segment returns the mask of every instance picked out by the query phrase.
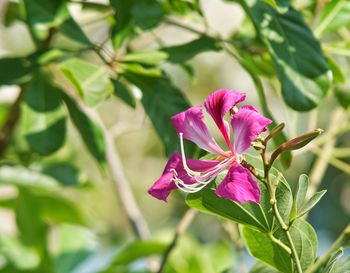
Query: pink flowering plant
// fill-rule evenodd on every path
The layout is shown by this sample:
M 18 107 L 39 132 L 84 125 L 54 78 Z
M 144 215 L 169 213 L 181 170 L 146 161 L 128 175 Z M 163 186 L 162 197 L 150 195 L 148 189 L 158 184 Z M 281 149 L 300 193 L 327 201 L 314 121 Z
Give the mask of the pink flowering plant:
M 293 199 L 291 189 L 281 172 L 271 166 L 282 153 L 289 151 L 302 148 L 320 134 L 322 130 L 318 129 L 285 142 L 270 153 L 266 150 L 268 142 L 279 134 L 284 129 L 284 123 L 276 126 L 267 134 L 267 128 L 272 122 L 269 118 L 265 117 L 252 106 L 243 104 L 246 97 L 244 93 L 226 89 L 220 89 L 209 95 L 204 102 L 204 107 L 215 123 L 226 145 L 224 148 L 218 144 L 211 134 L 206 124 L 202 106 L 194 106 L 173 116 L 171 120 L 179 138 L 180 146 L 180 152 L 174 152 L 169 159 L 161 176 L 148 190 L 149 194 L 160 200 L 167 201 L 168 197 L 173 190 L 180 190 L 187 193 L 186 202 L 190 207 L 234 221 L 242 225 L 241 232 L 252 255 L 282 272 L 304 272 L 313 262 L 316 256 L 314 251 L 310 257 L 302 257 L 302 250 L 299 245 L 302 240 L 310 240 L 316 238 L 315 231 L 305 220 L 301 219 L 322 197 L 325 191 L 315 193 L 310 199 L 306 200 L 306 193 L 309 179 L 304 175 L 300 176 L 298 189 Z M 184 140 L 190 141 L 209 153 L 201 159 L 188 158 L 184 146 Z M 263 241 L 266 248 L 272 248 L 272 254 L 280 256 L 277 260 L 258 249 Z M 261 158 L 246 153 L 251 146 L 259 152 Z M 308 251 L 312 250 L 315 246 L 310 245 Z

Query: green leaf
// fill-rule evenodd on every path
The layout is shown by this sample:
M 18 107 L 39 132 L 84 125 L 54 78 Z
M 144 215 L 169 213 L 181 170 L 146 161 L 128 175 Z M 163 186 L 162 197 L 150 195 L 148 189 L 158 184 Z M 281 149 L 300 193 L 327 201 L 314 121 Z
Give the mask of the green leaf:
M 57 187 L 61 184 L 58 181 L 51 177 L 30 169 L 20 166 L 0 166 L 0 184 L 14 185 L 25 188 L 46 188 Z
M 0 253 L 3 254 L 7 261 L 11 263 L 18 270 L 22 272 L 22 270 L 29 270 L 34 269 L 38 266 L 40 262 L 40 258 L 38 253 L 32 248 L 28 247 L 24 245 L 16 238 L 12 236 L 8 235 L 0 235 Z
M 291 259 L 289 252 L 279 244 L 275 242 L 270 239 L 267 234 L 261 232 L 250 228 L 246 226 L 242 226 L 242 235 L 247 245 L 248 249 L 252 256 L 277 269 L 281 272 L 288 273 L 293 273 L 293 267 Z
M 199 211 L 222 217 L 246 225 L 264 232 L 267 232 L 273 229 L 273 221 L 271 213 L 270 198 L 265 186 L 259 182 L 260 192 L 261 190 L 260 205 L 248 202 L 242 204 L 226 199 L 218 197 L 215 193 L 215 189 L 208 186 L 196 193 L 190 194 L 187 195 L 186 202 L 189 206 L 198 209 Z M 287 222 L 289 218 L 289 214 L 292 206 L 292 197 L 290 188 L 283 177 L 281 177 L 277 188 L 276 195 L 278 202 L 278 208 L 283 219 Z M 246 155 L 247 161 L 254 166 L 259 173 L 261 173 L 261 165 L 260 161 L 252 156 Z M 219 175 L 216 182 L 220 183 L 227 173 L 224 172 Z M 277 176 L 277 170 L 273 169 L 272 172 L 271 179 L 275 179 Z
M 139 88 L 142 92 L 142 97 L 141 101 L 143 106 L 153 125 L 165 146 L 168 155 L 170 155 L 178 146 L 179 141 L 176 132 L 172 125 L 171 120 L 172 116 L 189 108 L 189 105 L 186 99 L 178 89 L 172 85 L 169 79 L 161 77 L 157 78 L 147 77 L 130 73 L 123 74 L 127 80 Z
M 44 165 L 43 173 L 52 177 L 58 181 L 62 184 L 66 186 L 77 186 L 82 183 L 81 180 L 81 174 L 80 174 L 78 169 L 75 167 L 66 163 L 55 163 L 53 164 L 49 164 L 45 166 Z
M 7 5 L 5 13 L 4 21 L 4 25 L 7 27 L 11 26 L 16 20 L 20 20 L 23 21 L 23 19 L 19 10 L 19 4 L 15 2 L 8 2 Z
M 115 95 L 121 99 L 127 104 L 133 108 L 136 108 L 136 102 L 134 97 L 130 90 L 121 82 L 117 80 L 112 80 L 112 82 L 114 86 L 114 95 Z
M 309 179 L 307 175 L 303 174 L 299 177 L 297 192 L 296 193 L 296 198 L 295 200 L 298 211 L 304 202 L 309 184 Z
M 120 74 L 130 72 L 136 74 L 143 75 L 141 76 L 155 77 L 159 77 L 163 76 L 163 73 L 160 67 L 146 67 L 140 64 L 136 63 L 119 63 L 117 68 L 117 72 Z
M 344 253 L 343 248 L 339 248 L 336 252 L 332 254 L 332 255 L 329 259 L 324 267 L 320 272 L 321 273 L 341 273 L 341 271 L 337 271 L 336 269 L 340 259 L 343 255 Z
M 346 79 L 344 74 L 343 74 L 342 70 L 339 66 L 336 61 L 329 57 L 327 57 L 327 63 L 332 72 L 333 76 L 333 82 L 336 83 L 345 83 Z
M 297 217 L 301 217 L 310 211 L 321 199 L 327 191 L 328 190 L 323 190 L 319 192 L 317 192 L 299 209 Z
M 23 124 L 23 132 L 30 147 L 33 151 L 45 156 L 49 155 L 61 148 L 65 142 L 66 132 L 66 126 L 65 113 L 62 106 L 58 90 L 55 86 L 52 85 L 52 78 L 47 74 L 40 73 L 36 76 L 29 87 L 24 98 L 24 103 L 22 108 L 23 112 L 22 116 Z
M 4 58 L 0 59 L 0 85 L 5 85 L 22 84 L 27 82 L 31 79 L 33 74 L 37 70 L 38 66 L 35 59 L 32 55 L 25 57 L 16 57 Z
M 155 241 L 136 241 L 127 245 L 121 250 L 118 253 L 115 257 L 113 261 L 113 265 L 125 265 L 129 264 L 138 259 L 146 257 L 155 254 L 161 254 L 167 249 L 168 245 L 168 243 L 161 242 Z
M 251 17 L 261 38 L 266 45 L 273 59 L 277 71 L 277 75 L 282 86 L 282 94 L 284 99 L 289 106 L 298 111 L 306 111 L 317 107 L 328 91 L 330 84 L 329 68 L 321 50 L 319 43 L 305 22 L 301 14 L 289 6 L 288 11 L 281 13 L 277 11 L 264 1 L 250 1 L 247 8 L 244 1 L 240 1 L 242 5 L 248 9 Z
M 26 17 L 29 24 L 31 28 L 35 38 L 39 40 L 43 40 L 47 38 L 49 34 L 50 29 L 58 28 L 64 35 L 80 43 L 88 46 L 92 45 L 87 37 L 80 27 L 74 20 L 71 16 L 64 0 L 54 0 L 50 1 L 42 0 L 37 0 L 34 2 L 30 0 L 21 0 L 24 5 L 26 13 Z
M 131 10 L 131 15 L 132 17 L 135 21 L 136 25 L 140 27 L 143 30 L 147 30 L 155 27 L 163 20 L 164 14 L 163 8 L 161 4 L 156 0 L 136 0 L 138 1 L 134 1 L 134 4 Z
M 118 49 L 129 35 L 133 33 L 133 27 L 134 23 L 132 19 L 131 13 L 131 9 L 133 5 L 134 1 L 134 0 L 125 1 L 123 0 L 109 0 L 110 3 L 115 12 L 114 16 L 116 21 L 116 23 L 112 30 L 112 34 L 113 40 L 112 38 L 113 45 L 115 49 Z
M 174 63 L 181 64 L 191 59 L 198 54 L 202 52 L 209 51 L 219 51 L 221 48 L 216 40 L 210 37 L 204 35 L 199 38 L 185 44 L 174 46 L 162 48 L 161 51 L 167 53 L 169 57 L 168 61 Z
M 313 264 L 317 256 L 318 241 L 316 233 L 312 226 L 304 220 L 300 219 L 296 219 L 293 223 L 289 230 L 291 236 L 300 261 L 301 266 L 304 271 L 311 265 Z M 283 241 L 288 246 L 288 241 L 283 232 L 280 230 L 275 233 L 275 236 Z
M 345 0 L 333 0 L 326 2 L 325 6 L 322 10 L 320 14 L 319 18 L 315 27 L 315 31 L 314 32 L 316 36 L 320 37 L 328 33 L 333 32 L 337 30 L 341 27 L 345 27 L 350 25 L 350 5 L 349 1 Z
M 344 86 L 344 87 L 337 86 L 334 88 L 334 92 L 338 102 L 343 108 L 347 109 L 350 105 L 350 92 L 348 87 Z
M 270 228 L 267 222 L 261 212 L 258 212 L 260 209 L 258 205 L 254 204 L 247 204 L 249 203 L 240 204 L 227 199 L 221 198 L 217 196 L 214 189 L 208 186 L 196 193 L 188 194 L 186 200 L 187 205 L 200 211 L 206 213 L 213 215 L 222 217 L 257 229 L 263 231 L 268 231 Z
M 40 206 L 37 199 L 32 196 L 29 191 L 22 188 L 19 192 L 17 200 L 16 213 L 16 220 L 18 229 L 20 233 L 20 237 L 24 244 L 37 247 L 40 249 L 46 248 L 46 244 L 48 228 L 47 224 L 41 219 L 40 210 Z
M 108 71 L 102 66 L 98 66 L 78 58 L 73 58 L 60 64 L 60 68 L 64 74 L 71 82 L 78 92 L 79 94 L 89 106 L 95 106 L 103 101 L 112 93 L 113 87 L 108 75 Z
M 141 52 L 136 52 L 127 54 L 122 57 L 121 61 L 124 62 L 132 62 L 139 63 L 144 65 L 157 66 L 163 63 L 168 58 L 168 54 L 164 52 L 160 51 L 139 51 Z
M 278 271 L 277 271 L 271 267 L 261 262 L 256 262 L 253 267 L 250 269 L 249 273 L 278 273 Z
M 87 148 L 91 154 L 102 167 L 104 167 L 106 163 L 105 147 L 105 143 L 103 134 L 102 129 L 98 126 L 87 116 L 73 99 L 63 92 L 61 92 L 62 99 L 63 99 L 68 109 L 71 118 L 75 126 L 78 130 Z

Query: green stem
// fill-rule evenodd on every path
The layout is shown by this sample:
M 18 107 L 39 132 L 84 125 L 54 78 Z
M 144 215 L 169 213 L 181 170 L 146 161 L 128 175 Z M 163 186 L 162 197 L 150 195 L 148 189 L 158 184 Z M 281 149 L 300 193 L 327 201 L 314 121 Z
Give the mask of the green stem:
M 348 224 L 348 225 L 340 235 L 330 248 L 325 255 L 319 258 L 306 272 L 307 273 L 313 273 L 315 272 L 328 261 L 332 254 L 341 247 L 346 240 L 350 239 L 350 224 Z

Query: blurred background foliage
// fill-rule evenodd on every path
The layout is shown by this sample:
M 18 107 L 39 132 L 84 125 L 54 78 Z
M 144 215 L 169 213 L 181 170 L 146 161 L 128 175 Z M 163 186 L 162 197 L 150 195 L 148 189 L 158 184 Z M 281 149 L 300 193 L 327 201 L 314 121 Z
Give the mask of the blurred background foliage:
M 309 173 L 313 193 L 320 187 L 329 191 L 309 217 L 319 237 L 319 254 L 324 253 L 334 239 L 350 221 L 350 184 L 349 111 L 350 1 L 344 0 L 293 1 L 151 0 L 70 1 L 64 0 L 1 0 L 0 5 L 1 12 L 0 39 L 0 157 L 0 272 L 57 272 L 61 273 L 126 272 L 144 272 L 157 266 L 159 257 L 165 252 L 173 237 L 174 229 L 187 209 L 180 192 L 173 194 L 168 203 L 159 202 L 145 193 L 161 173 L 167 156 L 178 147 L 178 140 L 169 118 L 191 105 L 199 105 L 209 93 L 222 87 L 247 92 L 248 101 L 277 123 L 285 121 L 287 125 L 284 133 L 275 140 L 275 145 L 317 127 L 325 129 L 325 134 L 308 147 L 282 158 L 281 168 L 288 168 L 292 159 L 293 167 L 286 170 L 286 178 L 294 189 L 300 173 Z M 235 225 L 210 216 L 197 214 L 186 235 L 180 236 L 165 268 L 165 272 L 247 272 L 253 263 L 243 246 Z M 200 156 L 199 152 L 189 145 L 192 156 Z M 249 272 L 262 272 L 257 263 Z M 151 261 L 144 258 L 155 254 Z

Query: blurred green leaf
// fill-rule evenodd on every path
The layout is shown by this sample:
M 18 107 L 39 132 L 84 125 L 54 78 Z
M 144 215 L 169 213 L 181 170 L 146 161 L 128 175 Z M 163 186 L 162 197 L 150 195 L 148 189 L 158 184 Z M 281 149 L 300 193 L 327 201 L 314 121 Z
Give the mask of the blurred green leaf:
M 325 6 L 322 10 L 317 21 L 317 23 L 314 29 L 316 36 L 320 37 L 325 34 L 333 32 L 337 30 L 341 27 L 345 27 L 350 25 L 350 4 L 348 0 L 333 0 L 331 1 L 327 1 Z
M 17 200 L 16 213 L 16 218 L 17 226 L 19 230 L 21 239 L 26 245 L 35 247 L 43 254 L 44 249 L 46 248 L 48 225 L 42 220 L 40 212 L 40 205 L 37 199 L 32 196 L 29 191 L 22 188 L 19 192 Z
M 22 109 L 23 111 L 22 117 L 23 123 L 23 132 L 30 147 L 33 151 L 45 156 L 51 154 L 64 145 L 66 134 L 66 124 L 65 113 L 61 101 L 58 90 L 52 83 L 52 78 L 47 74 L 40 73 L 36 76 L 26 92 Z
M 90 46 L 92 45 L 88 38 L 85 34 L 80 27 L 71 16 L 64 0 L 54 0 L 50 1 L 42 0 L 37 0 L 34 2 L 30 0 L 21 0 L 25 8 L 26 16 L 28 22 L 31 28 L 35 38 L 39 40 L 43 40 L 50 36 L 50 31 L 56 28 L 60 29 L 63 34 L 68 37 L 82 44 Z
M 117 68 L 117 72 L 121 74 L 124 73 L 128 73 L 128 72 L 141 75 L 143 76 L 154 77 L 159 77 L 163 76 L 163 72 L 160 67 L 147 67 L 142 65 L 138 63 L 119 63 Z
M 327 262 L 320 272 L 321 273 L 341 273 L 341 271 L 337 271 L 337 265 L 339 264 L 340 260 L 344 253 L 343 248 L 339 248 L 336 252 L 332 254 L 332 255 Z M 346 272 L 345 270 L 344 272 Z
M 199 38 L 185 44 L 162 48 L 161 51 L 167 53 L 169 57 L 168 61 L 173 63 L 180 64 L 184 63 L 192 58 L 198 54 L 202 52 L 209 51 L 219 51 L 221 48 L 216 40 L 210 37 L 204 35 Z
M 175 87 L 171 83 L 168 78 L 161 77 L 157 78 L 147 77 L 130 73 L 123 74 L 126 79 L 139 88 L 142 92 L 142 97 L 141 101 L 146 112 L 166 148 L 167 154 L 170 155 L 178 146 L 179 141 L 171 122 L 171 117 L 174 115 L 187 109 L 189 105 L 182 93 Z
M 26 57 L 16 57 L 0 58 L 0 85 L 7 85 L 20 84 L 28 82 L 31 78 L 33 74 L 37 70 L 38 66 L 35 59 L 34 54 Z
M 124 62 L 134 62 L 146 65 L 156 66 L 162 64 L 168 58 L 168 54 L 164 52 L 160 51 L 139 51 L 141 52 L 136 52 L 127 54 L 122 57 L 121 61 Z
M 40 258 L 37 252 L 32 248 L 28 247 L 24 245 L 15 237 L 8 235 L 0 235 L 0 253 L 4 255 L 8 262 L 14 266 L 18 270 L 29 270 L 34 269 L 38 266 L 40 262 Z
M 332 72 L 333 76 L 333 82 L 336 83 L 343 83 L 347 80 L 346 79 L 342 71 L 342 70 L 339 66 L 335 60 L 329 57 L 327 57 L 327 63 Z
M 317 256 L 318 241 L 316 233 L 311 225 L 304 220 L 300 219 L 296 219 L 293 223 L 289 230 L 291 236 L 300 261 L 301 266 L 304 272 L 310 265 L 313 264 Z M 281 240 L 288 246 L 288 241 L 283 232 L 280 230 L 275 233 L 275 236 Z
M 330 80 L 329 69 L 320 47 L 319 43 L 305 22 L 301 14 L 289 6 L 286 12 L 280 13 L 263 1 L 244 2 L 240 1 L 241 4 L 249 9 L 249 13 L 261 38 L 266 45 L 274 61 L 278 77 L 282 86 L 282 94 L 284 99 L 289 106 L 298 111 L 305 111 L 313 109 L 319 104 L 326 94 L 330 85 Z
M 81 175 L 79 169 L 78 169 L 74 166 L 70 165 L 66 163 L 52 163 L 54 164 L 49 164 L 44 166 L 43 173 L 52 177 L 59 181 L 60 181 L 60 183 L 66 186 L 76 186 L 82 183 L 81 180 Z
M 61 185 L 60 184 L 59 181 L 55 180 L 54 178 L 41 173 L 37 171 L 33 170 L 20 166 L 0 166 L 0 184 L 13 185 L 25 188 L 44 188 L 48 187 L 49 188 Z
M 131 11 L 131 15 L 132 17 L 135 21 L 136 25 L 140 27 L 143 30 L 147 30 L 156 27 L 162 20 L 164 16 L 164 11 L 162 5 L 156 0 L 137 0 L 132 3 L 134 4 L 133 5 Z
M 348 87 L 346 86 L 337 86 L 334 88 L 334 92 L 338 102 L 343 108 L 347 109 L 350 105 L 350 92 Z
M 277 243 L 273 241 L 269 238 L 267 234 L 258 231 L 250 228 L 246 226 L 242 226 L 242 235 L 247 245 L 248 249 L 252 256 L 266 263 L 282 272 L 287 273 L 293 273 L 293 268 L 292 261 L 289 253 L 282 247 Z
M 113 261 L 113 265 L 124 265 L 129 264 L 134 261 L 138 259 L 146 257 L 150 255 L 157 254 L 161 254 L 167 249 L 168 245 L 168 243 L 161 242 L 155 241 L 135 241 L 125 246 L 122 250 L 118 251 L 118 253 L 115 257 Z
M 20 8 L 18 3 L 14 2 L 8 2 L 7 5 L 5 13 L 4 21 L 4 25 L 7 27 L 11 26 L 16 20 L 20 20 L 23 21 L 23 19 L 19 10 Z
M 64 74 L 71 82 L 80 95 L 89 106 L 95 106 L 102 102 L 105 98 L 111 94 L 113 90 L 113 87 L 108 75 L 108 71 L 102 66 L 98 66 L 91 63 L 78 58 L 72 58 L 60 64 L 60 68 Z
M 121 99 L 127 104 L 133 108 L 136 108 L 136 102 L 134 97 L 132 93 L 123 83 L 118 80 L 112 80 L 112 81 L 114 88 L 114 95 L 115 95 Z
M 104 167 L 106 163 L 105 144 L 103 134 L 101 128 L 94 123 L 84 112 L 73 99 L 63 92 L 60 93 L 68 109 L 71 118 L 75 126 L 79 132 L 81 137 L 83 140 L 87 148 L 91 154 L 102 167 Z

